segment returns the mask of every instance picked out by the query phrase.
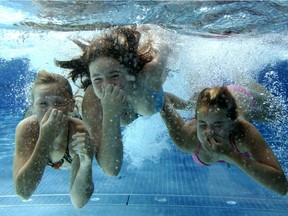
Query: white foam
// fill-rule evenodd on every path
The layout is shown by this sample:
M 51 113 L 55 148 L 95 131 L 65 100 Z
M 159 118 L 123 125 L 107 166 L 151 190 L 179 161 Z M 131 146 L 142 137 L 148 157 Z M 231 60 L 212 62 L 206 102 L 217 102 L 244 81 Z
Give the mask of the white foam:
M 162 153 L 171 148 L 168 142 L 169 137 L 166 131 L 165 125 L 164 125 L 159 114 L 156 114 L 150 117 L 140 117 L 129 125 L 125 129 L 123 133 L 124 151 L 125 158 L 128 160 L 128 168 L 140 168 L 144 162 L 150 161 L 157 163 Z

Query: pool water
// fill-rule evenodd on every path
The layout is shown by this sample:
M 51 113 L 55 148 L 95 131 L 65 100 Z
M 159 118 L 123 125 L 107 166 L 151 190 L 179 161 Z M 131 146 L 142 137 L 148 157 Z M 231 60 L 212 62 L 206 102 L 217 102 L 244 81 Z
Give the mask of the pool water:
M 16 195 L 13 184 L 12 169 L 15 140 L 15 127 L 22 118 L 22 113 L 29 104 L 30 88 L 36 73 L 42 68 L 62 74 L 66 74 L 54 65 L 54 59 L 70 58 L 78 54 L 79 50 L 68 39 L 75 37 L 89 38 L 97 31 L 112 25 L 139 24 L 151 23 L 164 26 L 164 29 L 154 31 L 173 45 L 173 54 L 168 65 L 170 72 L 163 89 L 187 99 L 193 92 L 207 86 L 220 85 L 226 82 L 246 83 L 250 79 L 256 80 L 272 92 L 286 110 L 288 105 L 288 52 L 287 21 L 288 7 L 285 1 L 256 2 L 170 1 L 101 1 L 97 2 L 75 1 L 74 5 L 66 1 L 33 1 L 0 1 L 0 87 L 1 92 L 0 103 L 0 178 L 1 182 L 0 193 L 0 215 L 42 215 L 60 215 L 64 216 L 79 215 L 87 216 L 100 215 L 146 215 L 202 215 L 248 215 L 286 216 L 288 212 L 288 198 L 271 192 L 256 183 L 235 166 L 228 167 L 224 164 L 217 164 L 207 167 L 201 167 L 194 163 L 191 155 L 182 152 L 173 144 L 158 113 L 150 118 L 140 118 L 123 130 L 124 150 L 124 161 L 119 177 L 107 177 L 94 159 L 93 167 L 94 193 L 86 206 L 78 210 L 73 207 L 69 195 L 69 170 L 60 171 L 47 167 L 41 182 L 30 200 L 23 201 Z M 278 121 L 271 125 L 253 123 L 261 132 L 278 158 L 287 176 L 288 173 L 288 129 L 287 125 L 288 115 L 279 115 Z M 192 113 L 184 111 L 181 115 L 191 117 Z
M 5 150 L 5 156 L 1 151 L 0 164 L 1 181 L 0 196 L 0 207 L 1 215 L 53 215 L 60 214 L 65 216 L 76 215 L 173 215 L 260 215 L 286 215 L 288 211 L 288 199 L 274 194 L 259 186 L 235 166 L 227 167 L 224 163 L 202 168 L 194 163 L 191 155 L 182 153 L 169 141 L 170 149 L 163 151 L 158 161 L 146 161 L 140 167 L 131 169 L 126 159 L 119 177 L 107 177 L 96 163 L 93 164 L 93 175 L 95 190 L 88 204 L 79 211 L 72 206 L 69 196 L 69 170 L 60 171 L 47 167 L 41 182 L 30 200 L 22 201 L 15 193 L 13 185 L 12 172 L 14 137 L 15 126 L 22 116 L 5 117 L 5 110 L 1 110 L 1 144 Z M 264 136 L 268 137 L 263 127 Z

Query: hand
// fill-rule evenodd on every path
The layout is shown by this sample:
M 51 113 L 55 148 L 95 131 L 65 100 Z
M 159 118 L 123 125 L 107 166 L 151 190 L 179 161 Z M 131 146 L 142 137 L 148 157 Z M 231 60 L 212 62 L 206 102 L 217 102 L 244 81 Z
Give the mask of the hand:
M 68 126 L 68 116 L 64 114 L 63 113 L 62 111 L 55 109 L 49 109 L 45 114 L 43 118 L 40 123 L 40 136 L 43 136 L 44 139 L 48 140 L 52 143 L 49 147 L 53 150 L 61 150 L 66 148 L 65 146 L 67 142 Z
M 206 138 L 205 142 L 203 144 L 203 148 L 207 151 L 212 154 L 217 154 L 219 158 L 225 156 L 232 151 L 233 151 L 232 147 L 230 143 L 225 141 L 224 139 L 218 136 L 212 136 L 208 135 Z
M 102 88 L 101 96 L 100 94 L 101 103 L 103 110 L 111 112 L 117 114 L 117 113 L 121 113 L 123 106 L 126 101 L 126 98 L 124 94 L 124 91 L 117 86 L 111 85 L 113 84 L 109 84 Z
M 75 153 L 79 155 L 79 157 L 81 165 L 91 165 L 93 156 L 94 154 L 94 150 L 89 135 L 86 133 L 77 133 L 72 136 L 72 138 L 73 140 L 71 144 L 72 145 L 72 149 Z

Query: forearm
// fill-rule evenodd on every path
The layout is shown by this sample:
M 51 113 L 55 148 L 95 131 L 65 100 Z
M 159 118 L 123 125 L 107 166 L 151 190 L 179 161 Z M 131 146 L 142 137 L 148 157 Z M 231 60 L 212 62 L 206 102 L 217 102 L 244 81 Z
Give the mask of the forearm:
M 255 180 L 255 181 L 269 189 L 277 193 L 282 195 L 286 195 L 287 191 L 287 181 L 285 176 L 282 170 L 278 170 L 275 168 L 248 158 L 243 156 L 240 153 L 234 152 L 228 156 L 228 160 L 235 164 L 236 165 L 248 175 Z
M 112 176 L 117 176 L 120 171 L 122 165 L 123 155 L 123 148 L 121 132 L 120 125 L 120 118 L 115 116 L 112 117 L 104 112 L 103 115 L 102 130 L 102 134 L 101 143 L 98 149 L 97 154 L 97 159 L 99 164 L 107 175 Z
M 184 122 L 182 118 L 174 109 L 174 108 L 169 106 L 169 104 L 165 104 L 160 114 L 167 128 L 171 138 L 177 146 L 181 148 L 184 144 L 184 141 L 183 136 L 181 132 L 181 130 L 185 123 Z
M 172 104 L 175 109 L 185 109 L 190 105 L 189 102 L 184 100 L 184 99 L 177 97 L 177 96 L 172 94 L 168 92 L 165 92 L 165 96 L 169 98 L 170 103 Z
M 77 172 L 73 174 L 70 177 L 75 179 L 71 179 L 70 194 L 71 200 L 73 204 L 76 208 L 80 208 L 84 206 L 89 200 L 94 190 L 94 186 L 92 176 L 92 159 L 90 164 L 85 163 L 85 165 L 81 164 L 81 162 L 79 167 L 73 167 L 73 169 L 77 169 L 78 170 L 73 170 L 70 172 Z M 78 157 L 77 159 L 79 162 L 79 156 L 75 156 Z
M 39 184 L 43 175 L 48 160 L 48 156 L 47 152 L 45 148 L 39 147 L 40 146 L 37 142 L 36 148 L 35 148 L 33 153 L 29 159 L 23 167 L 16 173 L 14 177 L 14 181 L 15 189 L 17 194 L 24 199 L 29 199 Z M 42 140 L 38 140 L 39 143 Z

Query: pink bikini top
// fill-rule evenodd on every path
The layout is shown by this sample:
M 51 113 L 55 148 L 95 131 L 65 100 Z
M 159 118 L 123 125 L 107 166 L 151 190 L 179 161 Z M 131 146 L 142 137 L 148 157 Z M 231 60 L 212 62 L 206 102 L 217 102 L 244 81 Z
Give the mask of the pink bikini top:
M 197 146 L 196 150 L 195 151 L 192 155 L 194 162 L 198 164 L 198 165 L 205 166 L 209 166 L 209 164 L 207 164 L 201 161 L 198 155 L 201 148 L 201 144 L 199 143 Z M 240 151 L 235 144 L 234 139 L 234 137 L 230 136 L 230 143 L 232 146 L 234 152 L 240 152 Z M 244 153 L 240 153 L 244 156 L 248 158 L 250 158 L 250 156 L 249 152 L 242 152 Z M 227 163 L 226 161 L 222 160 L 218 160 L 217 162 L 223 163 L 223 162 Z

